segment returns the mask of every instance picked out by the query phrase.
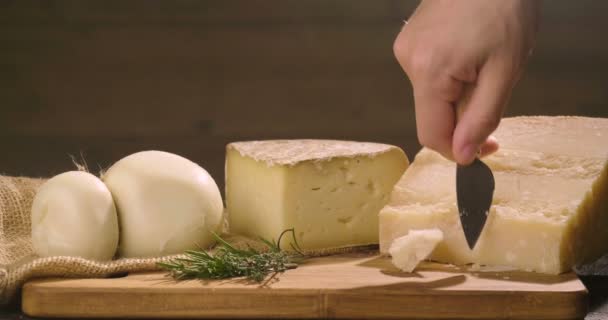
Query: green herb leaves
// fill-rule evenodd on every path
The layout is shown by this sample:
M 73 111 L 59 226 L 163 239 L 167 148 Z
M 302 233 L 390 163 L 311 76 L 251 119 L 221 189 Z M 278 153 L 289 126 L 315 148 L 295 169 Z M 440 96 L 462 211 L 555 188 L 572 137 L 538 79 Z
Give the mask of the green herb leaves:
M 294 229 L 289 229 L 282 232 L 276 242 L 260 238 L 263 243 L 268 247 L 268 251 L 259 251 L 249 247 L 246 251 L 235 248 L 219 236 L 213 233 L 218 243 L 218 249 L 214 255 L 202 250 L 186 250 L 184 258 L 177 258 L 166 263 L 157 263 L 160 267 L 168 271 L 172 277 L 178 280 L 189 279 L 223 279 L 235 277 L 245 277 L 250 281 L 262 282 L 270 273 L 278 273 L 295 268 L 299 262 L 306 258 L 296 241 Z M 290 245 L 294 252 L 288 252 L 281 250 L 280 245 L 282 239 L 287 233 L 291 233 L 293 241 Z

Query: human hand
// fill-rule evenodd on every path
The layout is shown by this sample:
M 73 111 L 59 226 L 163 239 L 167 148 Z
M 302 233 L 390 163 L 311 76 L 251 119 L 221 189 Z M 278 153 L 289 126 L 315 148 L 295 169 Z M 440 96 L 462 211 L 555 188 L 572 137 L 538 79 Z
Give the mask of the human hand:
M 443 156 L 462 164 L 470 164 L 480 150 L 483 156 L 498 150 L 498 142 L 489 135 L 497 128 L 512 90 L 520 76 L 534 43 L 539 18 L 540 0 L 503 0 L 499 1 L 477 0 L 458 1 L 448 0 L 423 0 L 394 42 L 395 56 L 412 82 L 414 94 L 418 140 L 422 145 L 440 152 Z M 456 106 L 460 111 L 457 118 Z

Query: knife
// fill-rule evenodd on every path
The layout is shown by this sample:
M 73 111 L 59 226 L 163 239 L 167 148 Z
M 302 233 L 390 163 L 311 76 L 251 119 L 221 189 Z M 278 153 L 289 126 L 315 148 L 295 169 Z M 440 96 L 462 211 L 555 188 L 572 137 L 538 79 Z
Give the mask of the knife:
M 457 203 L 460 220 L 469 248 L 473 249 L 484 227 L 490 208 L 492 202 L 495 185 L 494 177 L 490 168 L 477 157 L 470 165 L 463 166 L 457 164 L 456 171 L 456 185 Z M 465 109 L 468 105 L 472 92 L 471 88 L 466 88 L 463 97 L 456 107 L 456 123 L 460 119 Z
M 457 202 L 461 224 L 468 244 L 470 249 L 473 249 L 482 231 L 486 221 L 492 201 L 494 191 L 495 183 L 492 172 L 489 167 L 477 158 L 468 166 L 457 165 L 456 174 L 456 184 Z

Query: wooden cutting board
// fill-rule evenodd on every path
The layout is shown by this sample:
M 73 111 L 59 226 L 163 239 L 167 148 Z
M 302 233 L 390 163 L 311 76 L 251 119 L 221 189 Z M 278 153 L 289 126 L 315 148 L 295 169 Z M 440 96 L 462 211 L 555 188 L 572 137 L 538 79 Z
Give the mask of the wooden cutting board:
M 582 319 L 587 311 L 587 291 L 574 273 L 555 276 L 521 272 L 469 271 L 456 267 L 425 262 L 414 274 L 401 273 L 392 266 L 389 258 L 360 253 L 312 259 L 298 268 L 272 278 L 262 284 L 248 283 L 241 279 L 210 281 L 195 280 L 176 282 L 160 273 L 131 274 L 121 278 L 95 279 L 48 279 L 31 281 L 24 286 L 22 303 L 23 311 L 30 316 L 50 317 L 177 318 L 319 318 L 400 319 Z

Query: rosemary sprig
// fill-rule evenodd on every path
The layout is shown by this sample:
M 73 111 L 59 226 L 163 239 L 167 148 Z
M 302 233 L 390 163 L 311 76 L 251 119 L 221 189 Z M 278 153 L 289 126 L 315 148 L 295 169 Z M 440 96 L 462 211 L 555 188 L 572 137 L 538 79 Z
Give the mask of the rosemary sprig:
M 213 255 L 203 250 L 186 250 L 184 258 L 177 258 L 165 263 L 158 263 L 159 267 L 168 271 L 171 276 L 177 280 L 192 279 L 223 279 L 235 277 L 244 277 L 252 281 L 261 282 L 271 273 L 279 273 L 296 267 L 306 256 L 301 250 L 297 242 L 294 229 L 287 229 L 282 232 L 277 241 L 258 238 L 268 247 L 268 251 L 259 251 L 251 247 L 245 250 L 235 248 L 218 235 L 213 233 L 218 243 L 218 249 Z M 291 233 L 293 241 L 290 245 L 294 252 L 288 252 L 281 250 L 280 243 L 286 233 Z

